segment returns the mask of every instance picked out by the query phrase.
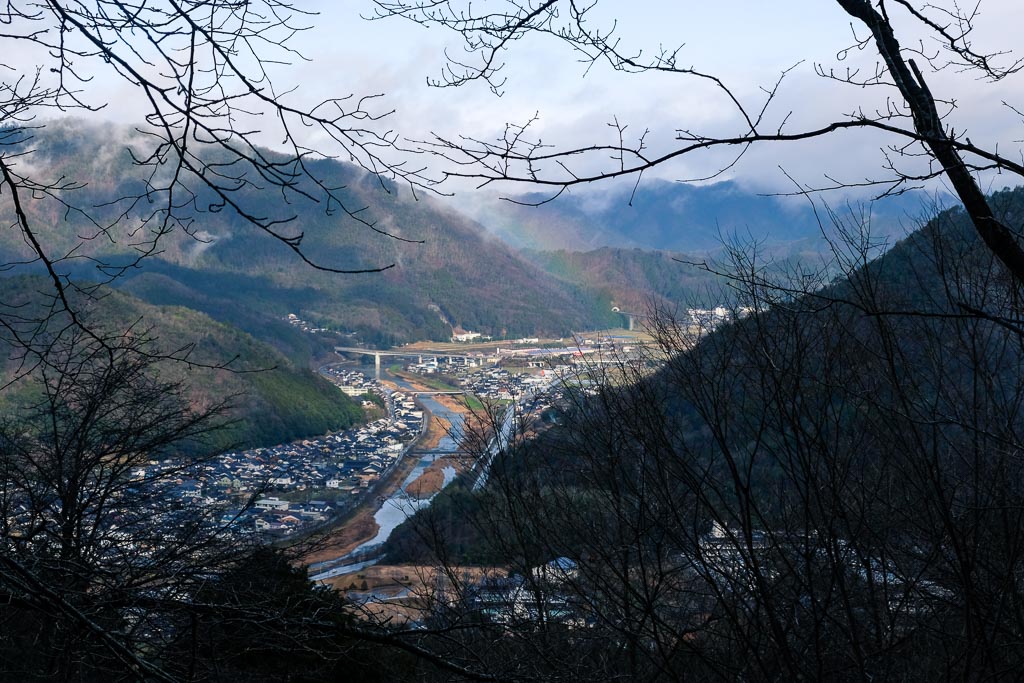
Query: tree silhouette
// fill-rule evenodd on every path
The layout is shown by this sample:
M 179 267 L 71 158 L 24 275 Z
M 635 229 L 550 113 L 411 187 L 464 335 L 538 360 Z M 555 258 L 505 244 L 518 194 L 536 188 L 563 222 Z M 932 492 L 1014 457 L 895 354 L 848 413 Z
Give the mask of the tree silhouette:
M 240 562 L 247 546 L 226 536 L 217 509 L 183 509 L 175 492 L 210 455 L 205 437 L 222 423 L 224 405 L 190 406 L 185 384 L 169 379 L 194 364 L 190 346 L 162 349 L 141 322 L 119 329 L 89 313 L 105 286 L 182 236 L 202 242 L 202 216 L 225 211 L 236 216 L 238 226 L 261 233 L 313 269 L 349 272 L 306 253 L 296 214 L 305 207 L 318 207 L 348 229 L 365 229 L 396 240 L 319 174 L 318 160 L 340 156 L 374 175 L 385 190 L 428 185 L 420 170 L 403 162 L 376 95 L 339 95 L 305 109 L 291 104 L 291 89 L 270 77 L 283 63 L 303 59 L 295 44 L 313 15 L 280 0 L 134 3 L 106 0 L 57 3 L 10 2 L 0 9 L 4 54 L 0 76 L 0 214 L 25 249 L 1 256 L 5 273 L 42 273 L 46 280 L 0 295 L 0 344 L 5 350 L 0 458 L 4 530 L 0 542 L 0 590 L 3 594 L 2 672 L 6 676 L 28 680 L 175 679 L 161 653 L 182 631 L 181 615 L 205 615 L 196 601 L 204 584 Z M 125 87 L 146 118 L 123 148 L 135 173 L 110 187 L 89 187 L 92 178 L 37 163 L 39 144 L 75 144 L 57 135 L 39 135 L 47 116 L 122 106 L 108 84 Z M 327 143 L 314 150 L 303 144 L 310 129 Z M 275 194 L 278 203 L 248 201 L 253 192 Z M 274 139 L 285 151 L 269 152 L 258 144 Z M 383 263 L 358 272 L 377 271 L 391 266 Z
M 950 183 L 964 209 L 933 214 L 928 224 L 879 260 L 868 216 L 822 212 L 835 229 L 826 265 L 786 268 L 764 260 L 747 244 L 730 249 L 726 264 L 705 264 L 731 282 L 733 321 L 712 331 L 663 309 L 652 316 L 660 370 L 654 377 L 625 361 L 592 396 L 569 385 L 560 401 L 560 427 L 518 444 L 494 462 L 485 490 L 464 515 L 491 554 L 506 558 L 518 587 L 485 600 L 463 585 L 442 623 L 450 628 L 478 619 L 487 625 L 461 632 L 465 648 L 485 653 L 478 670 L 526 677 L 649 680 L 928 680 L 941 677 L 1005 678 L 1022 666 L 1011 643 L 1019 641 L 1022 396 L 1020 192 L 983 195 L 977 178 L 992 170 L 1020 179 L 1024 168 L 1000 150 L 976 145 L 954 123 L 956 102 L 929 88 L 925 75 L 945 71 L 993 82 L 1013 76 L 1023 65 L 1011 55 L 975 46 L 972 32 L 984 6 L 899 0 L 836 0 L 853 21 L 856 49 L 878 54 L 877 68 L 864 74 L 817 68 L 824 79 L 891 92 L 887 105 L 796 130 L 774 109 L 784 77 L 755 102 L 742 101 L 721 76 L 685 66 L 678 50 L 626 51 L 614 28 L 598 25 L 595 4 L 552 0 L 482 6 L 452 2 L 378 1 L 379 15 L 446 27 L 462 36 L 466 53 L 448 64 L 437 85 L 456 86 L 481 79 L 500 92 L 502 62 L 520 39 L 533 34 L 569 44 L 581 60 L 631 73 L 654 71 L 710 83 L 737 114 L 734 134 L 678 130 L 675 149 L 656 155 L 613 121 L 612 140 L 565 146 L 532 136 L 531 123 L 507 125 L 495 140 L 436 136 L 422 146 L 448 162 L 448 174 L 484 184 L 527 183 L 551 189 L 548 198 L 574 186 L 628 176 L 714 149 L 735 149 L 729 162 L 709 170 L 704 179 L 720 177 L 752 146 L 814 139 L 855 128 L 890 135 L 881 174 L 862 183 L 887 196 L 939 177 Z M 420 534 L 440 562 L 452 562 L 444 532 L 427 515 Z M 566 556 L 576 564 L 553 591 L 537 580 L 538 569 Z M 568 604 L 569 624 L 550 618 Z M 535 610 L 517 613 L 528 593 Z M 797 185 L 799 195 L 829 189 Z

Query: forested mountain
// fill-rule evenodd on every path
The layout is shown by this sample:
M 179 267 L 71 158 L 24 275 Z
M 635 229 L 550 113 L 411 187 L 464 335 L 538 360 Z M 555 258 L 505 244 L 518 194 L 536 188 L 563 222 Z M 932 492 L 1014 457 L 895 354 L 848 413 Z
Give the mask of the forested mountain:
M 489 229 L 514 246 L 538 250 L 587 251 L 602 247 L 636 248 L 699 254 L 718 251 L 724 241 L 759 242 L 762 250 L 781 255 L 815 254 L 827 248 L 821 233 L 834 234 L 825 203 L 836 212 L 861 211 L 861 207 L 826 195 L 816 197 L 817 214 L 805 197 L 764 196 L 730 181 L 701 185 L 652 180 L 641 183 L 634 192 L 631 185 L 598 193 L 588 192 L 564 193 L 550 202 L 550 195 L 537 193 L 514 196 L 514 202 L 497 201 L 478 204 L 472 211 Z M 925 192 L 911 192 L 871 203 L 872 229 L 877 237 L 898 239 L 914 228 L 923 206 L 935 203 Z
M 720 240 L 736 234 L 742 241 L 772 235 L 761 251 L 788 256 L 820 252 L 820 230 L 813 212 L 800 200 L 756 196 L 729 182 L 701 187 L 655 181 L 641 185 L 633 199 L 613 193 L 599 201 L 587 195 L 568 195 L 537 208 L 499 202 L 480 214 L 489 229 L 514 245 L 530 247 L 520 253 L 435 197 L 412 198 L 407 192 L 338 161 L 310 162 L 343 201 L 374 228 L 352 219 L 336 206 L 310 209 L 279 229 L 284 235 L 302 235 L 301 250 L 319 265 L 343 269 L 389 268 L 382 272 L 343 276 L 312 269 L 287 247 L 246 222 L 199 189 L 185 204 L 192 206 L 191 238 L 180 229 L 160 237 L 159 246 L 142 269 L 128 268 L 116 285 L 154 303 L 189 306 L 258 335 L 298 360 L 310 354 L 309 343 L 281 321 L 290 312 L 316 324 L 355 334 L 369 344 L 387 344 L 421 338 L 447 339 L 454 325 L 495 335 L 550 334 L 621 324 L 611 306 L 643 311 L 650 303 L 673 306 L 707 298 L 713 278 L 691 265 L 721 246 Z M 34 134 L 34 151 L 16 162 L 46 169 L 55 177 L 89 178 L 83 186 L 61 192 L 59 201 L 41 199 L 28 204 L 29 215 L 41 240 L 58 256 L 73 252 L 75 257 L 61 267 L 86 280 L 101 275 L 85 257 L 100 257 L 112 263 L 130 263 L 140 250 L 148 249 L 158 226 L 139 223 L 148 204 L 146 182 L 131 159 L 145 143 L 145 136 L 126 127 L 88 125 L 63 121 Z M 902 222 L 920 209 L 921 196 L 876 204 L 873 230 L 880 235 L 900 234 Z M 237 198 L 257 216 L 274 216 L 288 209 L 288 196 L 240 184 Z M 12 256 L 25 255 L 25 246 L 0 236 L 0 249 Z M 127 198 L 108 205 L 111 195 Z
M 128 268 L 117 284 L 154 302 L 193 306 L 258 334 L 291 312 L 316 324 L 358 334 L 362 340 L 374 343 L 449 338 L 453 325 L 497 335 L 533 333 L 561 335 L 574 329 L 611 325 L 614 321 L 608 300 L 579 286 L 547 275 L 473 222 L 429 197 L 412 198 L 406 190 L 386 184 L 344 163 L 325 160 L 310 163 L 341 200 L 372 228 L 345 214 L 336 206 L 321 206 L 275 228 L 287 236 L 302 235 L 301 251 L 318 264 L 332 269 L 390 268 L 378 273 L 342 275 L 312 269 L 284 244 L 255 228 L 200 188 L 183 202 L 193 221 L 186 229 L 159 236 L 159 245 L 142 269 Z M 61 122 L 38 132 L 32 142 L 35 150 L 15 163 L 46 169 L 55 177 L 89 178 L 84 186 L 59 193 L 59 199 L 40 197 L 25 206 L 39 237 L 56 257 L 74 251 L 74 258 L 61 264 L 61 268 L 83 278 L 100 275 L 87 259 L 100 257 L 113 264 L 129 264 L 140 250 L 149 249 L 161 226 L 141 222 L 148 204 L 146 183 L 132 163 L 131 151 L 144 144 L 144 136 L 117 126 L 97 127 Z M 288 194 L 263 192 L 259 186 L 240 184 L 235 197 L 256 215 L 273 217 L 288 209 Z M 13 260 L 26 254 L 25 245 L 0 237 L 0 245 Z M 84 208 L 92 219 L 66 205 Z M 111 195 L 127 198 L 110 205 Z

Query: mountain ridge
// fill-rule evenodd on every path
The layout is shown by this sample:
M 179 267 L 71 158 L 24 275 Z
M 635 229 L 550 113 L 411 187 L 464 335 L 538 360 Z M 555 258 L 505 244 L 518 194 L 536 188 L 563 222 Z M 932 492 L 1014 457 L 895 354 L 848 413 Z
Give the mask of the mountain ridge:
M 641 183 L 637 188 L 618 188 L 603 192 L 566 192 L 552 199 L 549 194 L 529 193 L 510 197 L 511 201 L 480 202 L 469 207 L 469 212 L 510 245 L 525 249 L 587 251 L 603 247 L 636 248 L 705 255 L 718 252 L 729 242 L 758 243 L 762 249 L 780 255 L 820 252 L 826 245 L 822 235 L 832 235 L 827 193 L 814 198 L 814 206 L 806 197 L 755 193 L 730 180 L 698 185 L 656 179 Z M 886 238 L 904 237 L 915 224 L 923 206 L 934 206 L 946 202 L 944 196 L 932 196 L 922 191 L 913 191 L 869 203 L 874 233 Z M 844 201 L 833 207 L 837 212 L 860 211 L 860 204 Z

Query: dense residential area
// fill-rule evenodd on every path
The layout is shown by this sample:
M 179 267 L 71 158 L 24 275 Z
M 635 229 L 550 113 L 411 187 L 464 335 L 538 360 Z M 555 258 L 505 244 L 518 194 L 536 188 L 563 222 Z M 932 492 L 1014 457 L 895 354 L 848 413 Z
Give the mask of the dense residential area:
M 273 537 L 287 536 L 309 526 L 324 522 L 359 503 L 381 477 L 386 475 L 421 433 L 425 416 L 408 394 L 384 389 L 379 382 L 366 379 L 362 373 L 327 368 L 324 373 L 341 387 L 359 389 L 360 393 L 378 395 L 387 407 L 388 415 L 357 428 L 291 443 L 222 454 L 177 479 L 175 495 L 187 504 L 224 509 L 219 521 L 232 533 L 244 535 L 258 533 Z M 153 463 L 132 473 L 139 479 L 158 478 L 162 468 L 174 467 L 173 463 Z
M 197 506 L 218 511 L 223 533 L 264 536 L 268 540 L 285 537 L 324 524 L 372 497 L 375 484 L 395 467 L 425 429 L 424 412 L 410 392 L 385 388 L 380 382 L 342 365 L 327 365 L 320 372 L 346 394 L 356 397 L 377 397 L 377 402 L 364 399 L 364 407 L 371 410 L 383 403 L 387 415 L 359 427 L 285 444 L 223 453 L 194 468 L 182 471 L 176 461 L 152 462 L 131 472 L 138 481 L 162 479 L 167 473 L 173 473 L 172 497 L 178 499 L 183 507 Z M 569 375 L 570 366 L 555 366 L 546 378 L 536 371 L 529 373 L 499 368 L 479 368 L 457 359 L 442 359 L 406 366 L 408 373 L 439 373 L 459 385 L 459 389 L 480 399 L 504 403 L 531 395 L 550 385 L 552 376 Z

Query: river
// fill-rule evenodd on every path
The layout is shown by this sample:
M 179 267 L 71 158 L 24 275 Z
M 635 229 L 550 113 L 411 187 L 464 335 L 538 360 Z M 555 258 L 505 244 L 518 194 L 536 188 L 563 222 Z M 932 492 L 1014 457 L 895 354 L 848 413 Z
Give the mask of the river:
M 316 563 L 309 567 L 312 580 L 319 581 L 360 570 L 378 562 L 377 552 L 399 525 L 419 510 L 429 506 L 436 494 L 424 499 L 413 498 L 406 491 L 406 487 L 422 475 L 440 454 L 457 450 L 457 444 L 450 434 L 460 432 L 463 418 L 461 414 L 451 410 L 432 398 L 424 396 L 416 400 L 436 418 L 451 425 L 450 433 L 442 438 L 435 448 L 421 456 L 419 462 L 394 493 L 384 501 L 373 517 L 379 528 L 375 536 L 361 544 L 345 555 L 334 559 Z M 454 467 L 448 466 L 443 469 L 444 480 L 442 488 L 452 482 L 457 474 Z M 408 382 L 391 376 L 390 380 L 406 391 L 414 391 Z

